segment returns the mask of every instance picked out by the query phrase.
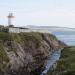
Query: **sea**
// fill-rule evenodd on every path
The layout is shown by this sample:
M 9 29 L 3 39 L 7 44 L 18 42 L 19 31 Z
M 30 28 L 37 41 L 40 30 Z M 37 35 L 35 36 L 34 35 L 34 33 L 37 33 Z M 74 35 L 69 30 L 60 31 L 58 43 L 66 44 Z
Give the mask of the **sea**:
M 66 32 L 59 32 L 57 31 L 52 33 L 55 35 L 56 35 L 57 38 L 65 43 L 70 46 L 75 46 L 75 32 L 68 31 Z

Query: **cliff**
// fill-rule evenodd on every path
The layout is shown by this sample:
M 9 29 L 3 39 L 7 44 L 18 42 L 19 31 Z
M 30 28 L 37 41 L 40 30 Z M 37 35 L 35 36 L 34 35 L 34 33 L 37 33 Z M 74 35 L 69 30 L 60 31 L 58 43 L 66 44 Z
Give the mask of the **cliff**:
M 62 48 L 62 44 L 60 47 L 59 42 L 57 39 L 54 35 L 45 33 L 46 34 L 42 33 L 33 32 L 25 33 L 21 33 L 15 34 L 17 33 L 12 33 L 12 34 L 4 32 L 0 32 L 0 75 L 2 74 L 3 75 L 40 75 L 37 73 L 41 72 L 41 68 L 43 69 L 45 65 L 48 58 L 52 53 L 53 52 L 56 50 L 58 50 L 61 46 Z

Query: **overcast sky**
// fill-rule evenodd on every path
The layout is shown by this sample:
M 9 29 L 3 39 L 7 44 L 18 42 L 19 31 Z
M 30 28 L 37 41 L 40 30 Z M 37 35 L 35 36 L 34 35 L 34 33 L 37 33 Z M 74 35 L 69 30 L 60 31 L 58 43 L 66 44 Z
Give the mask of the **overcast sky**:
M 6 25 L 8 23 L 7 20 L 7 16 L 9 12 L 13 12 L 13 13 L 15 17 L 13 21 L 13 25 L 14 24 L 17 26 L 33 25 L 40 25 L 59 26 L 70 27 L 74 28 L 73 27 L 75 28 L 75 0 L 0 0 L 0 24 L 2 24 Z

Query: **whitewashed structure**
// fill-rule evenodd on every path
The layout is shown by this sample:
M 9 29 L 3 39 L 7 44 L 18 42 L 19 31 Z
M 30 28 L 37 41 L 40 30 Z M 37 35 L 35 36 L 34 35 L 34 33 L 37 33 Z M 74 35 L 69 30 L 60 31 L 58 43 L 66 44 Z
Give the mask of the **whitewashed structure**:
M 14 19 L 13 13 L 9 13 L 8 17 L 7 15 L 8 19 L 8 25 L 14 25 L 12 23 L 13 17 Z
M 27 32 L 31 32 L 31 30 L 27 28 L 19 27 L 9 27 L 9 33 L 16 33 Z
M 12 26 L 14 27 L 10 26 L 8 28 L 8 32 L 11 33 L 15 33 L 28 32 L 34 32 L 47 33 L 52 33 L 46 29 L 34 29 L 21 27 L 16 27 Z

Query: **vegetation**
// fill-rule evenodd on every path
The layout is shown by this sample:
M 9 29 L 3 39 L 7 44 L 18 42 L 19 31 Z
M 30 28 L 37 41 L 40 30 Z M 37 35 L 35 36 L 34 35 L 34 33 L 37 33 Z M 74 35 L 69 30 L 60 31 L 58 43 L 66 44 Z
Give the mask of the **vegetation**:
M 5 42 L 9 40 L 10 40 L 10 38 L 9 33 L 5 32 L 0 32 L 0 42 L 3 41 L 1 42 Z
M 49 38 L 50 36 L 52 40 L 57 40 L 58 41 L 57 37 L 56 36 L 52 34 L 48 34 L 49 36 Z
M 4 49 L 4 42 L 8 40 L 9 40 L 9 38 L 8 33 L 4 32 L 0 32 L 0 71 L 4 69 L 6 65 L 9 61 L 9 59 Z
M 2 44 L 0 42 L 0 71 L 3 70 L 9 61 L 9 59 L 6 53 Z
M 18 33 L 10 33 L 12 34 L 5 32 L 0 32 L 0 72 L 6 67 L 9 61 L 9 59 L 7 55 L 5 47 L 6 48 L 7 46 L 7 50 L 8 52 L 13 51 L 17 56 L 17 48 L 14 46 L 14 42 L 17 42 L 15 44 L 18 43 L 21 45 L 23 45 L 26 49 L 26 47 L 31 49 L 29 49 L 30 51 L 33 47 L 31 46 L 37 47 L 33 49 L 38 49 L 38 46 L 39 48 L 42 44 L 43 46 L 42 41 L 44 40 L 42 35 L 45 35 L 42 33 L 36 32 L 32 32 Z M 50 37 L 51 40 L 52 38 L 57 41 L 57 38 L 56 37 L 52 35 L 46 34 L 47 35 Z M 33 45 L 32 46 L 32 44 L 33 44 Z
M 51 73 L 50 71 L 48 74 L 49 75 L 75 75 L 75 47 L 67 47 L 62 50 L 60 60 L 58 61 L 56 69 L 54 70 L 52 74 Z

